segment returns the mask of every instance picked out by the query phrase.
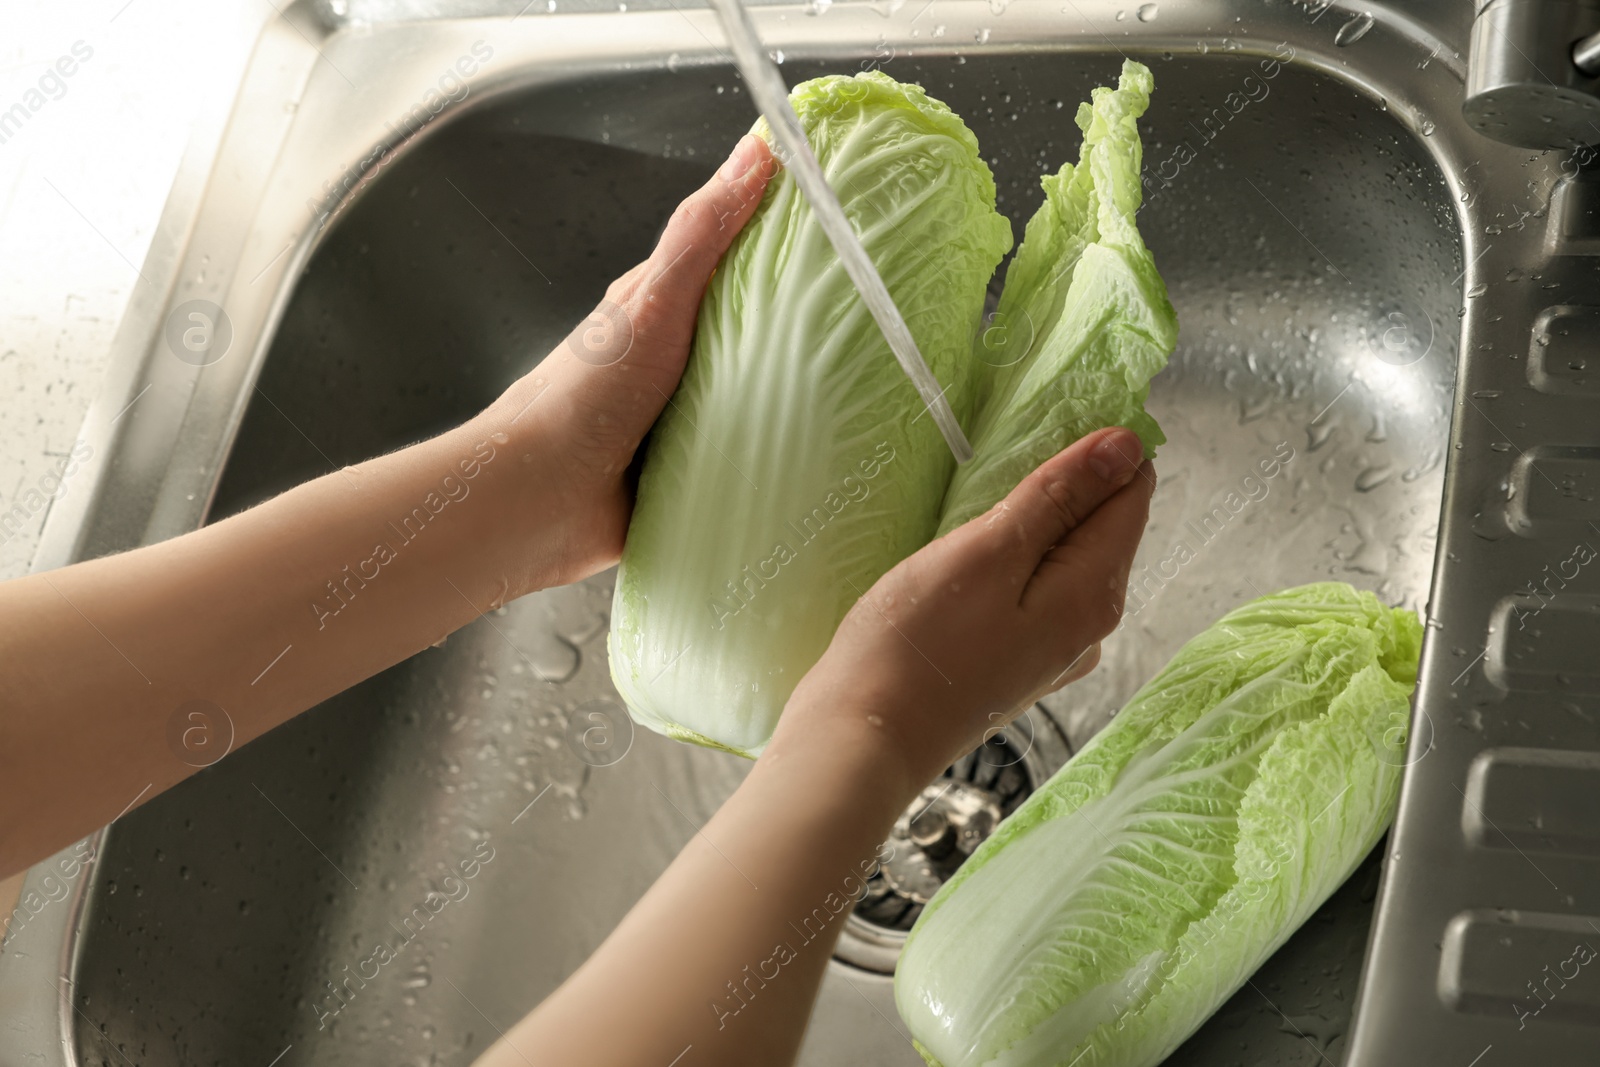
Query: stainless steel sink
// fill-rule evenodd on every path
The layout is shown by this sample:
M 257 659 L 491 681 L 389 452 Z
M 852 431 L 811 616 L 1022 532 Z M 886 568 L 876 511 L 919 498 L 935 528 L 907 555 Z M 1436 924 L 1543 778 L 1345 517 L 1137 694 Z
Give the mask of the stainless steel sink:
M 1077 151 L 1072 109 L 1129 54 L 1151 63 L 1158 89 L 1146 126 L 1147 198 L 1141 222 L 1183 322 L 1179 349 L 1150 400 L 1170 440 L 1125 619 L 1096 673 L 1028 715 L 1029 774 L 1047 775 L 1189 636 L 1240 600 L 1290 584 L 1335 577 L 1428 611 L 1431 631 L 1397 850 L 1429 854 L 1430 870 L 1390 863 L 1371 951 L 1378 853 L 1171 1063 L 1412 1063 L 1453 1056 L 1499 1017 L 1433 993 L 1445 923 L 1474 890 L 1469 864 L 1517 859 L 1461 844 L 1462 769 L 1497 736 L 1492 680 L 1473 664 L 1495 601 L 1545 561 L 1533 537 L 1509 537 L 1505 485 L 1520 447 L 1545 439 L 1524 368 L 1535 311 L 1584 301 L 1541 273 L 1561 250 L 1544 221 L 1563 161 L 1481 141 L 1458 118 L 1467 10 L 1270 5 L 892 0 L 825 10 L 763 6 L 756 19 L 791 79 L 877 65 L 949 102 L 977 132 L 1017 231 L 1039 201 L 1036 177 Z M 518 14 L 521 2 L 394 6 L 372 1 L 294 6 L 267 27 L 211 162 L 178 187 L 145 272 L 171 285 L 129 311 L 108 382 L 84 430 L 95 449 L 92 491 L 52 514 L 38 568 L 165 538 L 256 503 L 294 483 L 418 439 L 475 412 L 565 335 L 614 277 L 646 254 L 673 203 L 703 180 L 754 115 L 706 10 Z M 631 728 L 609 683 L 604 646 L 611 575 L 516 601 L 143 805 L 97 837 L 95 866 L 17 936 L 0 959 L 0 1063 L 466 1064 L 578 964 L 738 782 L 746 764 Z M 851 960 L 832 963 L 802 1058 L 805 1065 L 919 1065 L 891 1005 L 894 934 L 857 922 Z M 199 309 L 230 326 L 227 352 L 178 359 L 167 325 Z M 1578 354 L 1543 367 L 1553 404 L 1591 393 Z M 1568 898 L 1542 910 L 1594 915 L 1600 887 L 1563 868 Z M 1535 486 L 1535 525 L 1583 514 L 1582 506 Z M 1562 192 L 1575 240 L 1593 239 L 1584 185 Z M 1546 329 L 1563 353 L 1594 326 L 1576 311 Z M 1475 907 L 1524 906 L 1503 871 Z M 1546 1054 L 1571 1037 L 1507 1036 Z

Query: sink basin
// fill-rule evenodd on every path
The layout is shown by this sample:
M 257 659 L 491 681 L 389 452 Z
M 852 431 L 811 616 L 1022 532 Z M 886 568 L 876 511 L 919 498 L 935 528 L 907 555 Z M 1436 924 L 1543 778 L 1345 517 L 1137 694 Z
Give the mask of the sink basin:
M 1436 572 L 1462 333 L 1462 294 L 1484 271 L 1462 221 L 1470 165 L 1470 136 L 1443 106 L 1460 68 L 1424 21 L 1385 15 L 1369 26 L 1318 4 L 1249 10 L 1239 23 L 1219 5 L 1153 15 L 1019 0 L 1006 11 L 941 0 L 937 8 L 840 5 L 823 17 L 763 7 L 757 23 L 785 51 L 788 80 L 876 65 L 948 102 L 975 129 L 1017 233 L 1040 199 L 1037 176 L 1076 154 L 1075 103 L 1115 76 L 1123 51 L 1151 64 L 1158 89 L 1145 124 L 1146 205 L 1140 220 L 1183 324 L 1177 352 L 1149 399 L 1169 441 L 1124 620 L 1094 674 L 1028 713 L 1032 780 L 1051 772 L 1190 636 L 1240 601 L 1291 584 L 1338 578 L 1425 612 Z M 754 115 L 704 10 L 329 24 L 298 4 L 266 31 L 218 155 L 257 163 L 228 170 L 190 205 L 198 222 L 157 248 L 176 291 L 119 341 L 129 352 L 89 422 L 110 444 L 92 500 L 53 518 L 43 565 L 158 539 L 247 508 L 298 482 L 422 438 L 475 413 L 563 338 L 616 276 L 645 256 L 675 202 L 704 180 Z M 0 958 L 0 999 L 31 1020 L 0 1040 L 0 1062 L 467 1064 L 583 960 L 743 777 L 747 763 L 632 728 L 609 681 L 605 643 L 612 574 L 517 600 L 143 804 L 99 838 L 99 859 L 72 898 Z M 1378 895 L 1381 850 L 1170 1063 L 1338 1063 L 1345 1055 Z M 890 996 L 894 935 L 864 926 L 878 954 L 831 963 L 800 1062 L 919 1066 Z M 236 340 L 226 358 L 199 369 L 158 350 L 161 314 L 187 297 L 225 307 Z M 455 59 L 492 52 L 437 117 L 416 107 Z M 144 381 L 155 389 L 125 424 L 107 419 Z M 405 148 L 376 162 L 367 149 L 404 134 Z

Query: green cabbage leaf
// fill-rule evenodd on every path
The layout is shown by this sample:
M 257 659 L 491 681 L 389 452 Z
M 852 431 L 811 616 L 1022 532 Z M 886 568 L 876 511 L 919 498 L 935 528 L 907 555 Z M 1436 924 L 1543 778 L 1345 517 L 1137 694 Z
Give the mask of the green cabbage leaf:
M 1231 995 L 1348 876 L 1393 820 L 1422 631 L 1414 612 L 1390 608 L 1342 583 L 1317 583 L 1256 599 L 1231 612 L 1192 640 L 1095 737 L 997 829 L 930 902 L 909 936 L 895 979 L 897 1007 L 927 1062 L 942 1067 L 1144 1067 L 1159 1063 Z
M 1046 200 L 1027 225 L 1024 240 L 1010 266 L 993 324 L 981 335 L 977 361 L 979 415 L 972 436 L 974 459 L 956 471 L 942 510 L 940 535 L 989 509 L 1042 462 L 1091 431 L 1115 424 L 1140 435 L 1148 458 L 1166 438 L 1143 408 L 1151 378 L 1164 368 L 1177 340 L 1177 317 L 1137 227 L 1142 149 L 1136 122 L 1147 108 L 1154 81 L 1146 67 L 1128 62 L 1117 88 L 1099 87 L 1079 109 L 1076 121 L 1085 135 L 1079 161 L 1042 180 Z

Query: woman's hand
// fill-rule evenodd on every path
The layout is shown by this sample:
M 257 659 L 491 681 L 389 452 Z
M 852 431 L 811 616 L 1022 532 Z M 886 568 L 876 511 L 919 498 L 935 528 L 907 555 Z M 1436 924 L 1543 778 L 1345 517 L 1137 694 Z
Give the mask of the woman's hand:
M 643 438 L 669 402 L 684 371 L 701 299 L 718 262 L 754 211 L 778 165 L 763 139 L 747 134 L 715 175 L 676 209 L 651 256 L 611 284 L 599 305 L 536 369 L 512 386 L 481 418 L 510 434 L 536 472 L 539 513 L 515 517 L 505 528 L 537 531 L 542 545 L 549 545 L 552 522 L 560 522 L 559 553 L 530 560 L 523 591 L 576 581 L 618 561 L 632 508 L 633 492 L 625 474 Z
M 1120 620 L 1129 569 L 1144 528 L 1156 479 L 1136 434 L 1116 427 L 1089 435 L 1040 466 L 993 509 L 920 550 L 884 575 L 847 615 L 827 651 L 796 689 L 768 751 L 812 743 L 864 745 L 908 802 L 927 782 L 1036 699 L 1087 673 L 1098 662 L 1099 643 Z

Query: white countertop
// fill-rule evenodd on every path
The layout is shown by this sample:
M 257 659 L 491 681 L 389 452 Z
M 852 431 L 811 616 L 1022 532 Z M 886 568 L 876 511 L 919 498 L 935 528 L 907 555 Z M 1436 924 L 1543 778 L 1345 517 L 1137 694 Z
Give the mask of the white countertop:
M 105 369 L 112 336 L 135 285 L 147 251 L 201 102 L 235 92 L 256 28 L 276 11 L 268 0 L 98 0 L 68 7 L 28 0 L 0 5 L 0 517 L 16 508 L 70 450 Z M 47 508 L 0 528 L 0 581 L 27 572 Z

